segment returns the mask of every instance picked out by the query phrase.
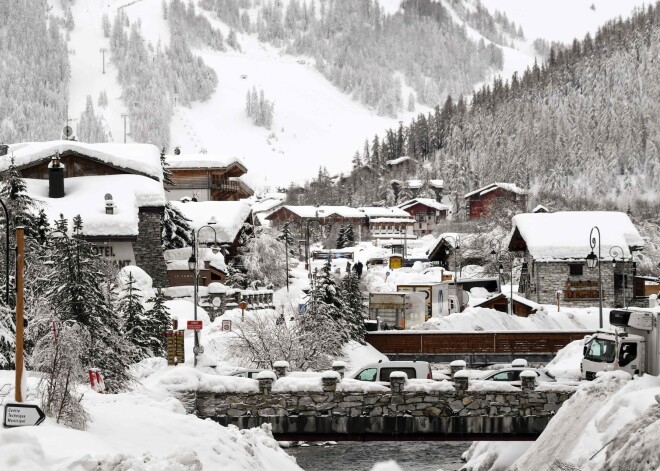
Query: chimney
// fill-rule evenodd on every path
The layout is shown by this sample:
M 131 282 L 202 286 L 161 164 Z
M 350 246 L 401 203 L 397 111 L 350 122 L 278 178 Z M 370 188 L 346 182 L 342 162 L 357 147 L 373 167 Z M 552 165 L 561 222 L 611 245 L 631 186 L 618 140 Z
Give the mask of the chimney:
M 105 208 L 106 214 L 110 215 L 114 214 L 115 203 L 114 203 L 112 195 L 108 193 L 108 194 L 105 195 Z
M 64 197 L 64 164 L 60 161 L 59 152 L 56 152 L 48 166 L 49 172 L 49 198 L 59 198 Z
M 4 144 L 0 143 L 0 156 L 6 156 L 8 152 L 9 146 L 6 144 Z

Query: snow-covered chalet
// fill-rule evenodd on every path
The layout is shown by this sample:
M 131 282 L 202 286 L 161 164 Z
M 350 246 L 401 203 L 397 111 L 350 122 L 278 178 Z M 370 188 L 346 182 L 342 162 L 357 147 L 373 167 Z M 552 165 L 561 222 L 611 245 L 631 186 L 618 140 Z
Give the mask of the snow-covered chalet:
M 527 191 L 512 183 L 492 183 L 470 192 L 465 195 L 467 214 L 469 219 L 473 220 L 489 215 L 493 206 L 498 203 L 502 203 L 512 205 L 518 205 L 524 208 Z
M 593 211 L 569 212 L 527 213 L 514 216 L 512 220 L 512 229 L 507 248 L 512 252 L 524 252 L 518 291 L 527 298 L 541 304 L 555 304 L 558 298 L 561 305 L 584 307 L 598 305 L 598 269 L 587 267 L 586 258 L 592 251 L 590 240 L 592 228 L 597 227 L 600 232 L 600 268 L 602 273 L 603 307 L 648 306 L 648 299 L 644 297 L 644 280 L 636 276 L 634 253 L 644 249 L 644 241 L 626 213 L 621 212 Z M 597 239 L 594 254 L 598 256 L 598 232 L 594 228 L 593 237 Z
M 69 221 L 69 231 L 72 227 L 71 220 L 79 214 L 83 221 L 82 237 L 93 244 L 97 256 L 111 261 L 119 266 L 137 265 L 146 270 L 153 279 L 155 286 L 167 286 L 166 268 L 162 252 L 161 233 L 161 220 L 166 202 L 162 181 L 162 172 L 159 149 L 155 145 L 143 144 L 117 144 L 113 143 L 89 144 L 73 141 L 52 141 L 48 142 L 19 143 L 1 147 L 0 155 L 0 172 L 9 168 L 12 156 L 17 169 L 25 180 L 29 195 L 39 202 L 52 223 L 62 216 Z

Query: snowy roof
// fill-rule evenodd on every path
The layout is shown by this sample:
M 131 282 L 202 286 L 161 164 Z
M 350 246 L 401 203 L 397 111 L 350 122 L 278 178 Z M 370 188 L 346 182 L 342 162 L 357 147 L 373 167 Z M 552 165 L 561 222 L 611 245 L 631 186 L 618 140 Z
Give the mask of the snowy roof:
M 281 199 L 269 197 L 264 199 L 254 201 L 252 205 L 253 212 L 256 214 L 262 212 L 267 212 L 272 210 L 283 204 L 284 198 Z
M 404 156 L 391 160 L 386 161 L 386 164 L 390 166 L 394 166 L 410 160 L 410 157 L 407 156 Z
M 13 155 L 17 167 L 22 167 L 37 163 L 51 158 L 58 152 L 62 154 L 69 151 L 78 153 L 100 162 L 129 171 L 137 172 L 158 179 L 162 179 L 162 172 L 160 160 L 160 150 L 152 144 L 129 144 L 107 143 L 88 144 L 75 141 L 61 140 L 57 141 L 20 143 L 10 145 L 6 157 L 0 158 L 0 171 L 8 168 L 10 164 L 10 159 Z
M 370 218 L 385 217 L 391 217 L 409 218 L 410 214 L 404 210 L 398 207 L 361 207 L 356 208 Z
M 291 206 L 287 205 L 282 207 L 285 208 L 302 218 L 314 218 L 312 217 L 326 218 L 335 215 L 346 218 L 361 219 L 366 215 L 357 209 L 345 206 Z
M 541 305 L 534 302 L 517 294 L 513 294 L 513 298 L 514 302 L 520 303 L 536 311 L 541 311 L 544 309 Z M 495 296 L 484 300 L 474 305 L 473 307 L 482 307 L 484 304 L 489 303 L 499 298 L 503 298 L 508 300 L 510 297 L 510 293 L 506 292 L 502 292 Z
M 240 201 L 215 201 L 193 202 L 182 203 L 175 201 L 171 203 L 182 212 L 187 218 L 191 220 L 190 224 L 196 231 L 207 224 L 216 230 L 218 243 L 233 243 L 251 213 L 251 205 L 247 202 L 242 200 Z M 213 231 L 209 229 L 204 229 L 199 232 L 199 243 L 211 243 L 215 241 Z M 216 218 L 214 222 L 210 225 L 212 218 Z
M 163 252 L 168 270 L 189 270 L 188 261 L 192 253 L 192 247 L 184 247 L 182 248 L 166 250 Z M 210 248 L 206 247 L 199 247 L 198 252 L 198 267 L 203 270 L 205 261 L 210 262 L 210 267 L 214 268 L 226 273 L 227 269 L 224 256 L 220 253 L 214 254 Z
M 439 202 L 434 199 L 430 198 L 415 198 L 410 200 L 409 200 L 398 205 L 398 207 L 405 210 L 417 204 L 421 204 L 438 210 L 449 210 L 450 206 Z
M 406 181 L 407 188 L 416 189 L 423 187 L 424 181 L 419 179 L 412 179 Z M 432 188 L 443 188 L 444 184 L 443 180 L 436 179 L 428 180 L 428 185 Z
M 393 224 L 399 224 L 403 223 L 410 224 L 414 224 L 416 219 L 408 218 L 402 218 L 384 217 L 381 218 L 374 218 L 369 220 L 370 224 L 386 223 Z
M 523 189 L 512 183 L 492 183 L 490 184 L 466 194 L 463 198 L 468 198 L 472 196 L 477 195 L 481 196 L 496 190 L 499 189 L 503 189 L 503 190 L 518 194 L 527 194 L 526 190 Z
M 641 250 L 644 246 L 644 241 L 626 213 L 618 212 L 595 211 L 576 212 L 530 213 L 515 215 L 512 220 L 512 230 L 508 244 L 509 249 L 518 250 L 527 249 L 535 260 L 572 259 L 584 259 L 591 251 L 589 236 L 593 227 L 598 226 L 600 233 L 601 257 L 606 260 L 612 259 L 609 253 L 612 247 L 617 246 L 622 249 L 624 258 L 631 258 L 630 249 Z M 596 230 L 593 235 L 598 239 Z
M 215 169 L 226 168 L 232 165 L 239 165 L 245 168 L 245 166 L 240 158 L 234 157 L 209 154 L 181 154 L 177 155 L 166 155 L 166 160 L 170 167 L 174 169 L 193 168 L 202 168 L 207 169 L 211 168 Z
M 544 212 L 546 213 L 550 212 L 545 206 L 541 205 L 537 205 L 532 211 L 532 213 Z
M 83 221 L 83 234 L 87 236 L 136 236 L 138 232 L 138 207 L 163 207 L 166 203 L 163 187 L 161 182 L 139 175 L 109 175 L 104 176 L 73 177 L 64 179 L 65 195 L 61 198 L 48 198 L 49 181 L 40 179 L 25 179 L 28 194 L 35 199 L 43 202 L 43 208 L 51 222 L 59 218 L 60 214 L 70 221 L 79 214 Z M 106 214 L 105 194 L 111 194 L 114 202 L 114 215 Z M 69 223 L 69 229 L 73 224 Z

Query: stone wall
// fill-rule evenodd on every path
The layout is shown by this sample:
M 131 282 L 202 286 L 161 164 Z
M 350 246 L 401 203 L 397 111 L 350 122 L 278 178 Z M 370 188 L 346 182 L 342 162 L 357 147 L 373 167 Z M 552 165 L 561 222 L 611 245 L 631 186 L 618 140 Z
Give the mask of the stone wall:
M 556 292 L 561 290 L 560 300 L 562 306 L 581 307 L 590 307 L 598 305 L 597 287 L 598 281 L 598 268 L 589 269 L 584 260 L 560 262 L 533 262 L 531 258 L 527 252 L 525 260 L 528 264 L 530 285 L 528 291 L 523 294 L 530 300 L 544 304 L 556 304 Z M 601 271 L 603 295 L 603 307 L 624 307 L 624 290 L 623 285 L 615 287 L 615 275 L 628 274 L 627 286 L 625 290 L 626 306 L 633 305 L 632 262 L 618 262 L 616 268 L 612 267 L 611 261 L 601 261 Z M 593 298 L 580 299 L 568 299 L 565 295 L 568 281 L 572 283 L 587 282 L 595 285 L 588 290 L 596 292 Z M 584 273 L 580 276 L 570 276 L 570 267 L 574 264 L 582 264 Z
M 474 417 L 478 416 L 501 417 L 551 417 L 574 391 L 570 388 L 548 390 L 526 386 L 520 390 L 510 387 L 506 391 L 478 390 L 471 389 L 466 378 L 454 378 L 454 390 L 415 390 L 394 378 L 388 391 L 363 392 L 350 390 L 341 383 L 339 389 L 336 381 L 324 378 L 322 387 L 316 391 L 272 392 L 272 381 L 260 380 L 260 393 L 230 392 L 217 393 L 200 391 L 196 393 L 196 414 L 202 418 L 243 417 L 288 417 L 297 416 L 320 417 L 392 417 L 402 416 L 423 417 Z
M 162 241 L 161 222 L 164 210 L 164 207 L 143 207 L 139 209 L 138 235 L 137 239 L 133 246 L 136 264 L 145 271 L 152 277 L 154 287 L 168 287 L 167 273 L 167 269 L 163 254 L 162 245 Z

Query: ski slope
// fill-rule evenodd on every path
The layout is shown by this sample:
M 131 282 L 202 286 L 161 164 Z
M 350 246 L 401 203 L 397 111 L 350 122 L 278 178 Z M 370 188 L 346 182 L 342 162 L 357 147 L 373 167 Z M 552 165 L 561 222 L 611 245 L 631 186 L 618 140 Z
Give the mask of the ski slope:
M 315 176 L 320 166 L 326 166 L 331 174 L 350 171 L 352 154 L 363 149 L 365 139 L 372 141 L 375 135 L 408 122 L 420 112 L 428 112 L 431 108 L 418 106 L 414 112 L 405 112 L 394 118 L 379 116 L 336 88 L 315 70 L 312 59 L 291 56 L 257 40 L 256 36 L 237 34 L 241 52 L 230 49 L 220 52 L 204 49 L 195 51 L 217 74 L 220 83 L 210 100 L 187 107 L 176 106 L 172 120 L 170 151 L 178 145 L 184 153 L 205 152 L 242 158 L 248 170 L 246 181 L 256 188 L 288 185 L 292 181 L 300 183 Z M 75 131 L 75 120 L 85 108 L 86 95 L 91 95 L 97 112 L 103 116 L 111 141 L 124 141 L 124 126 L 126 121 L 127 142 L 131 142 L 130 121 L 122 118 L 127 106 L 121 99 L 122 91 L 116 81 L 116 71 L 107 52 L 104 75 L 100 48 L 109 49 L 109 39 L 102 36 L 102 16 L 105 12 L 112 22 L 119 9 L 123 9 L 132 23 L 139 22 L 143 36 L 151 43 L 167 45 L 170 40 L 169 26 L 163 17 L 162 0 L 77 0 L 72 6 L 75 24 L 69 40 L 71 67 L 69 114 Z M 528 40 L 541 36 L 554 40 L 565 40 L 583 36 L 611 17 L 628 13 L 642 1 L 593 0 L 597 10 L 588 9 L 592 2 L 583 0 L 483 0 L 487 8 L 503 10 L 511 20 L 522 25 Z M 252 87 L 263 90 L 266 98 L 276 103 L 272 130 L 254 126 L 245 113 L 245 96 Z M 535 53 L 529 42 L 516 41 L 514 48 L 504 46 L 504 70 L 492 72 L 507 77 L 533 63 Z M 226 38 L 229 28 L 210 13 L 198 8 Z M 387 0 L 381 3 L 386 12 L 395 13 L 401 0 Z M 97 108 L 98 95 L 102 90 L 106 91 L 109 103 L 106 108 Z M 480 40 L 482 35 L 466 26 L 470 38 Z M 462 23 L 451 7 L 451 2 L 444 1 L 458 24 Z M 408 97 L 408 89 L 401 96 Z

